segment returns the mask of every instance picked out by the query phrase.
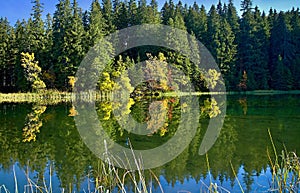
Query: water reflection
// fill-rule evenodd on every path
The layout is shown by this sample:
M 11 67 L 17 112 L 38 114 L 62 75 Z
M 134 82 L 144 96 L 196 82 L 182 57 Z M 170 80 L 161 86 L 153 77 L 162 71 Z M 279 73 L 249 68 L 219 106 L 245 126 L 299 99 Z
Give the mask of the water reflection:
M 267 128 L 271 129 L 272 135 L 279 152 L 285 143 L 287 150 L 299 152 L 300 148 L 299 138 L 300 134 L 299 121 L 300 121 L 299 96 L 285 95 L 278 96 L 247 96 L 247 98 L 238 96 L 228 96 L 227 114 L 221 133 L 213 147 L 208 153 L 209 169 L 207 165 L 206 156 L 199 156 L 198 150 L 209 122 L 209 110 L 205 109 L 207 116 L 199 116 L 199 125 L 195 136 L 188 147 L 175 159 L 165 165 L 151 170 L 158 177 L 166 192 L 175 192 L 181 190 L 186 190 L 192 192 L 197 192 L 213 181 L 232 191 L 238 191 L 238 185 L 231 167 L 230 160 L 244 189 L 251 191 L 260 191 L 269 189 L 270 170 L 268 166 L 269 160 L 266 149 L 271 149 Z M 103 167 L 109 167 L 94 156 L 81 140 L 72 117 L 76 115 L 76 109 L 69 104 L 51 105 L 47 106 L 34 104 L 9 104 L 5 103 L 0 105 L 0 162 L 1 166 L 0 179 L 0 184 L 5 184 L 10 191 L 14 191 L 13 174 L 13 167 L 16 168 L 20 184 L 20 192 L 23 187 L 22 182 L 26 183 L 26 177 L 20 173 L 28 169 L 33 179 L 40 179 L 44 177 L 49 180 L 49 167 L 52 167 L 52 177 L 54 186 L 58 189 L 62 186 L 66 190 L 87 188 L 89 184 L 93 186 L 103 185 L 107 186 L 114 185 L 113 180 L 103 175 Z M 152 148 L 164 143 L 170 139 L 176 130 L 181 113 L 185 106 L 179 102 L 177 98 L 167 98 L 163 99 L 154 99 L 158 102 L 153 103 L 159 111 L 152 114 L 148 110 L 154 107 L 142 100 L 133 102 L 128 106 L 120 107 L 129 114 L 139 123 L 148 123 L 147 128 L 150 134 L 145 136 L 140 136 L 122 129 L 114 113 L 115 104 L 105 101 L 96 104 L 98 117 L 103 121 L 103 126 L 112 138 L 120 144 L 126 147 L 126 142 L 129 138 L 134 148 L 145 149 Z M 39 133 L 34 131 L 36 141 L 23 142 L 25 136 L 23 128 L 32 129 L 28 126 L 38 126 Z M 148 121 L 160 112 L 160 116 L 156 123 Z M 205 97 L 200 99 L 201 104 L 212 100 Z M 155 191 L 160 192 L 158 186 L 154 182 L 153 186 Z M 150 183 L 149 171 L 145 171 L 146 178 Z M 126 184 L 131 187 L 129 179 L 125 179 Z M 213 103 L 209 103 L 210 107 L 214 107 Z M 152 126 L 159 125 L 159 129 Z M 272 153 L 271 159 L 275 158 Z M 120 174 L 125 171 L 119 170 Z

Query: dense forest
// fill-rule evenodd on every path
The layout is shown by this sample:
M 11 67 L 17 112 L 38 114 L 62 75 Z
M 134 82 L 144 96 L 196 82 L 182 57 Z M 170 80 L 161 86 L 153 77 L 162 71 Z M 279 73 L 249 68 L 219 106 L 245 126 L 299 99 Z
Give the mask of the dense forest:
M 59 0 L 54 15 L 49 14 L 43 20 L 43 6 L 39 0 L 34 0 L 31 17 L 27 20 L 18 21 L 13 25 L 5 18 L 0 18 L 0 92 L 25 92 L 31 89 L 22 65 L 22 53 L 34 53 L 36 62 L 40 67 L 40 78 L 48 89 L 54 89 L 68 91 L 72 88 L 69 83 L 71 78 L 75 76 L 77 68 L 88 51 L 95 43 L 106 35 L 129 26 L 147 23 L 168 25 L 181 29 L 186 30 L 204 44 L 213 55 L 223 75 L 228 90 L 263 90 L 268 89 L 283 90 L 300 89 L 300 12 L 298 7 L 286 12 L 270 9 L 268 13 L 262 12 L 258 7 L 254 7 L 251 0 L 242 0 L 241 5 L 241 16 L 239 16 L 237 9 L 234 5 L 232 0 L 226 3 L 219 1 L 219 3 L 208 8 L 196 3 L 192 5 L 183 5 L 181 1 L 176 4 L 171 0 L 165 2 L 160 11 L 155 0 L 148 3 L 144 0 L 133 0 L 125 1 L 113 0 L 93 1 L 89 10 L 85 11 L 79 7 L 76 0 Z M 144 48 L 134 52 L 129 50 L 124 56 L 115 59 L 107 70 L 107 79 L 114 78 L 113 70 L 125 69 L 134 62 L 147 59 Z M 192 65 L 187 65 L 188 61 L 178 54 L 161 49 L 155 49 L 151 56 L 158 56 L 161 52 L 169 63 L 177 63 L 185 69 L 194 84 L 201 85 L 201 81 Z M 198 90 L 202 88 L 195 86 Z

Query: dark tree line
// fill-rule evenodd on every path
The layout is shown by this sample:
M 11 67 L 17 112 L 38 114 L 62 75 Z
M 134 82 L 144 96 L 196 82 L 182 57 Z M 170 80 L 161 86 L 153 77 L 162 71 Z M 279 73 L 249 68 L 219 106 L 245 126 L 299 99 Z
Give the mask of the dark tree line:
M 185 5 L 180 1 L 176 4 L 171 0 L 165 3 L 159 12 L 156 0 L 152 0 L 148 3 L 144 0 L 133 0 L 125 1 L 113 0 L 93 1 L 88 11 L 83 11 L 78 5 L 76 0 L 60 0 L 52 17 L 49 13 L 44 21 L 42 17 L 43 7 L 39 0 L 34 0 L 31 17 L 27 20 L 18 21 L 12 26 L 6 18 L 0 18 L 0 92 L 8 92 L 27 91 L 31 88 L 26 79 L 21 64 L 21 52 L 34 53 L 42 69 L 42 80 L 46 83 L 47 89 L 69 90 L 68 77 L 74 76 L 81 61 L 90 48 L 100 39 L 111 32 L 131 26 L 146 23 L 163 24 L 186 30 L 192 34 L 206 46 L 212 54 L 220 68 L 226 83 L 227 88 L 231 90 L 243 90 L 272 89 L 281 90 L 300 89 L 300 12 L 298 7 L 286 12 L 270 9 L 269 13 L 261 12 L 258 7 L 252 7 L 252 0 L 242 0 L 241 5 L 242 16 L 238 16 L 237 9 L 231 0 L 227 3 L 220 2 L 216 5 L 212 5 L 208 10 L 202 5 L 195 3 L 191 6 Z M 166 55 L 168 62 L 178 63 L 191 78 L 194 83 L 201 84 L 199 79 L 198 72 L 191 63 L 181 56 L 172 54 L 166 51 L 151 48 L 155 56 L 161 51 Z M 124 59 L 137 61 L 145 58 L 145 47 L 137 51 L 129 51 Z M 111 65 L 114 70 L 120 67 L 117 60 Z M 126 66 L 125 60 L 122 64 Z

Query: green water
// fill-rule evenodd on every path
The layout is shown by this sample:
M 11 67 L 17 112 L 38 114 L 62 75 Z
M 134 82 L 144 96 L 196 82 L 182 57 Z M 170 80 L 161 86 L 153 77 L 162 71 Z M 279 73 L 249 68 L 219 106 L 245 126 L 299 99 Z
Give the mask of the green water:
M 196 134 L 190 144 L 178 157 L 162 166 L 151 170 L 157 176 L 165 192 L 177 192 L 181 190 L 193 192 L 199 192 L 205 183 L 214 182 L 233 192 L 239 192 L 240 190 L 230 165 L 231 161 L 244 190 L 251 192 L 267 191 L 270 179 L 269 161 L 267 150 L 268 149 L 273 160 L 274 156 L 268 132 L 270 128 L 278 153 L 285 147 L 290 151 L 300 152 L 300 106 L 299 95 L 270 95 L 254 96 L 228 95 L 227 99 L 225 120 L 221 132 L 212 148 L 207 152 L 210 168 L 209 173 L 205 156 L 199 156 L 198 150 L 209 122 L 209 116 L 205 113 L 199 116 L 199 125 Z M 96 169 L 99 161 L 82 140 L 75 125 L 74 118 L 76 111 L 71 104 L 46 105 L 38 104 L 23 104 L 1 103 L 0 108 L 0 185 L 3 185 L 13 193 L 15 189 L 14 173 L 17 173 L 18 187 L 21 193 L 27 183 L 26 171 L 30 171 L 30 176 L 33 180 L 52 179 L 53 189 L 59 191 L 62 187 L 69 191 L 72 187 L 79 192 L 83 192 L 83 189 L 87 190 L 89 185 L 93 186 L 93 180 L 88 180 L 89 172 Z M 179 124 L 183 107 L 178 98 L 166 98 L 164 99 L 143 100 L 117 107 L 109 102 L 97 102 L 96 106 L 98 117 L 103 127 L 110 137 L 124 147 L 128 147 L 129 139 L 134 149 L 150 149 L 165 143 L 172 138 Z M 130 114 L 137 123 L 148 123 L 149 135 L 141 136 L 122 129 L 118 123 L 118 118 L 114 116 L 114 108 L 119 108 L 126 114 Z M 164 113 L 163 116 L 149 116 L 149 104 L 154 101 L 159 101 L 156 113 Z M 207 97 L 200 97 L 200 112 Z M 154 183 L 154 192 L 160 192 L 158 186 Z M 155 124 L 162 125 L 158 130 Z M 32 135 L 25 132 L 26 128 Z

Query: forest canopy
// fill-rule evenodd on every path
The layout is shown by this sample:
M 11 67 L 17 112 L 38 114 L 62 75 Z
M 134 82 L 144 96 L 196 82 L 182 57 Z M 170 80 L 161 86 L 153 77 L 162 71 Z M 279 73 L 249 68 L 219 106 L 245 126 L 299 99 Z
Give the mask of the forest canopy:
M 242 0 L 241 5 L 241 16 L 238 15 L 238 10 L 234 5 L 232 0 L 228 2 L 221 2 L 208 8 L 196 3 L 190 5 L 184 4 L 180 0 L 176 5 L 172 0 L 166 1 L 159 11 L 157 1 L 152 0 L 148 3 L 144 0 L 135 0 L 123 1 L 113 0 L 93 1 L 89 10 L 84 11 L 78 5 L 77 0 L 59 0 L 54 15 L 49 14 L 43 20 L 43 6 L 39 0 L 34 0 L 31 15 L 28 20 L 17 21 L 13 26 L 6 18 L 0 18 L 0 92 L 24 92 L 31 91 L 32 86 L 26 77 L 22 64 L 22 53 L 33 53 L 41 69 L 40 78 L 46 85 L 47 89 L 55 89 L 68 92 L 72 87 L 69 83 L 71 78 L 75 76 L 77 69 L 88 50 L 106 35 L 126 27 L 148 23 L 155 24 L 162 24 L 185 30 L 194 36 L 205 45 L 214 57 L 220 69 L 228 90 L 265 90 L 269 89 L 282 90 L 300 89 L 300 16 L 299 7 L 285 12 L 271 9 L 266 13 L 257 7 L 252 7 L 252 0 Z M 146 60 L 148 51 L 154 57 L 163 54 L 168 63 L 172 63 L 183 69 L 190 78 L 197 90 L 201 90 L 203 84 L 198 71 L 184 56 L 162 48 L 144 47 L 138 49 L 130 50 L 114 60 L 105 70 L 106 78 L 110 81 L 135 62 Z

